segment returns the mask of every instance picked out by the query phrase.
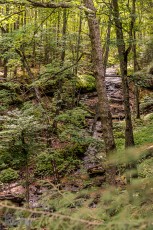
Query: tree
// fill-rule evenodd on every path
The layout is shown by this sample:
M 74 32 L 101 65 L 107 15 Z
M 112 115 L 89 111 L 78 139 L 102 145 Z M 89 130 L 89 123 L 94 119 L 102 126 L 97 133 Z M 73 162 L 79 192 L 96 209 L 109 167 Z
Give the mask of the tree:
M 111 115 L 108 102 L 106 91 L 105 81 L 104 77 L 105 73 L 105 68 L 102 64 L 103 60 L 102 46 L 101 45 L 100 30 L 99 26 L 98 21 L 96 18 L 95 9 L 92 1 L 84 1 L 84 5 L 85 5 L 84 9 L 87 14 L 89 26 L 91 43 L 92 43 L 93 57 L 93 63 L 94 65 L 96 82 L 99 101 L 100 112 L 101 114 L 101 118 L 103 126 L 103 133 L 105 145 L 106 152 L 109 152 L 115 149 L 115 144 L 113 135 Z M 36 2 L 32 0 L 28 0 L 29 3 L 35 7 L 48 8 L 72 8 L 74 4 L 59 2 L 61 3 L 40 3 L 36 1 Z M 62 65 L 64 64 L 65 52 L 65 42 L 66 36 L 65 38 L 67 20 L 66 17 L 66 9 L 64 9 L 63 24 L 63 28 L 62 35 L 63 39 L 61 58 Z M 26 67 L 28 74 L 30 73 L 31 78 L 33 78 L 32 73 L 29 68 L 27 69 Z M 20 51 L 16 49 L 16 51 L 19 55 L 23 57 L 23 53 L 22 51 L 22 56 Z M 25 68 L 25 58 L 21 58 L 24 60 L 23 62 Z
M 103 65 L 103 55 L 101 41 L 100 33 L 100 29 L 98 21 L 96 17 L 96 10 L 95 8 L 92 0 L 84 0 L 85 7 L 89 10 L 86 14 L 87 16 L 89 28 L 89 34 L 91 42 L 92 48 L 92 55 L 93 59 L 94 73 L 96 81 L 96 86 L 98 97 L 99 108 L 102 126 L 103 136 L 105 145 L 105 149 L 108 157 L 110 152 L 114 151 L 116 148 L 113 133 L 112 123 L 112 119 L 109 106 L 106 90 L 105 79 L 105 68 Z M 115 167 L 112 167 L 110 165 L 107 171 L 107 181 L 110 185 L 115 183 L 115 176 L 116 172 Z
M 123 29 L 121 17 L 119 10 L 118 0 L 112 0 L 113 8 L 113 12 L 115 25 L 116 31 L 117 44 L 119 57 L 121 74 L 122 78 L 123 95 L 124 99 L 124 103 L 125 119 L 126 124 L 125 131 L 125 147 L 129 147 L 134 145 L 133 127 L 132 124 L 131 112 L 130 108 L 129 89 L 127 73 L 128 55 L 132 47 L 131 45 L 131 43 L 127 49 L 126 50 L 123 32 Z M 132 28 L 130 28 L 130 36 L 131 38 L 131 32 Z M 133 28 L 133 23 L 132 26 Z
M 132 0 L 132 15 L 131 15 L 133 23 L 133 35 L 132 33 L 133 41 L 133 48 L 132 46 L 133 54 L 133 71 L 136 72 L 139 70 L 139 67 L 137 59 L 137 52 L 136 37 L 135 25 L 136 17 L 136 0 Z M 139 119 L 140 119 L 140 109 L 139 94 L 139 88 L 136 82 L 134 85 L 135 94 L 135 98 L 136 114 L 136 118 Z
M 26 199 L 27 207 L 29 207 L 29 197 L 30 193 L 29 188 L 30 183 L 29 170 L 29 164 L 31 157 L 35 151 L 39 152 L 42 147 L 38 146 L 35 139 L 35 135 L 39 133 L 39 132 L 42 128 L 43 127 L 35 117 L 31 114 L 28 114 L 26 110 L 22 112 L 18 110 L 13 110 L 15 111 L 10 112 L 5 116 L 2 117 L 3 125 L 3 129 L 0 133 L 1 141 L 1 147 L 0 145 L 1 150 L 6 149 L 12 148 L 14 152 L 16 151 L 18 155 L 18 158 L 22 159 L 23 163 L 25 167 L 25 181 L 26 195 Z M 31 113 L 31 111 L 27 111 L 29 112 Z
M 104 139 L 106 152 L 108 153 L 114 150 L 115 148 L 115 143 L 113 134 L 112 123 L 112 119 L 109 106 L 106 90 L 105 79 L 105 72 L 103 64 L 103 60 L 102 58 L 103 54 L 102 50 L 100 34 L 100 29 L 98 21 L 96 17 L 96 10 L 94 7 L 93 1 L 91 0 L 84 0 L 85 7 L 90 11 L 86 13 L 87 15 L 88 22 L 89 28 L 89 35 L 91 40 L 92 50 L 93 61 L 95 80 L 96 78 L 96 85 L 98 96 L 99 108 L 101 119 Z

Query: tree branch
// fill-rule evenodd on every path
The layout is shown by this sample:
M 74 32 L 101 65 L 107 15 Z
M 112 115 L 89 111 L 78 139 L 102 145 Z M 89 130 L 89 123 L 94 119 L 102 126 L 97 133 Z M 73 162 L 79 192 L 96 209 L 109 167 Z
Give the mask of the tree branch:
M 32 0 L 27 0 L 27 4 L 26 2 L 12 1 L 4 0 L 0 0 L 0 4 L 7 4 L 18 5 L 32 7 L 32 6 L 35 7 L 52 9 L 63 8 L 73 8 L 73 7 L 77 8 L 81 10 L 83 10 L 88 13 L 93 13 L 93 11 L 92 10 L 87 8 L 83 5 L 79 5 L 67 2 L 63 2 L 57 3 L 51 1 L 50 3 L 45 3 Z
M 72 4 L 67 2 L 68 3 L 64 2 L 56 3 L 51 1 L 50 3 L 44 3 L 36 1 L 31 0 L 27 0 L 27 2 L 31 3 L 32 6 L 46 8 L 72 8 L 73 5 Z
M 26 10 L 20 10 L 22 11 L 15 12 L 11 14 L 4 18 L 5 19 L 0 20 L 0 24 L 1 23 L 4 21 L 17 14 L 19 14 L 25 11 Z
M 61 69 L 61 70 L 55 73 L 54 73 L 52 77 L 55 77 L 65 71 L 75 66 L 76 64 L 77 66 L 77 64 L 81 59 L 84 54 L 83 52 L 75 63 L 71 65 Z M 51 73 L 49 72 L 50 71 L 46 72 L 38 76 L 39 80 L 40 78 L 41 77 L 46 74 L 47 74 Z M 45 83 L 49 81 L 50 79 L 51 78 L 47 79 L 46 79 Z
M 19 1 L 15 1 L 15 0 L 14 1 L 4 0 L 0 0 L 0 4 L 3 4 L 1 5 L 6 4 L 10 4 L 23 6 L 27 6 L 27 4 L 23 2 Z M 30 6 L 29 4 L 28 6 Z

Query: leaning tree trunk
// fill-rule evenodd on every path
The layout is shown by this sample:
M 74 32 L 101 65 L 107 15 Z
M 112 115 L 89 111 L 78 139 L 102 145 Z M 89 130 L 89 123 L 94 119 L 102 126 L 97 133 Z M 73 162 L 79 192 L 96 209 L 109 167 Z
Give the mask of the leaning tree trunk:
M 129 147 L 134 145 L 133 129 L 132 124 L 131 114 L 130 105 L 129 90 L 127 74 L 127 60 L 128 54 L 131 48 L 131 45 L 126 51 L 125 46 L 124 38 L 123 34 L 121 18 L 119 12 L 118 1 L 116 0 L 112 0 L 113 8 L 114 19 L 116 31 L 117 44 L 119 57 L 120 61 L 120 67 L 122 79 L 123 94 L 124 102 L 125 120 L 126 124 L 125 133 L 125 147 Z
M 115 149 L 115 143 L 113 134 L 112 123 L 112 119 L 109 106 L 106 90 L 105 79 L 104 67 L 102 63 L 103 63 L 103 57 L 102 59 L 103 54 L 102 50 L 100 34 L 100 29 L 98 21 L 96 17 L 96 15 L 94 5 L 92 0 L 84 0 L 85 7 L 87 8 L 86 12 L 88 21 L 89 28 L 89 32 L 92 46 L 92 53 L 94 69 L 95 73 L 97 93 L 98 93 L 99 108 L 102 126 L 103 132 L 103 136 L 105 145 L 106 153 L 107 153 Z

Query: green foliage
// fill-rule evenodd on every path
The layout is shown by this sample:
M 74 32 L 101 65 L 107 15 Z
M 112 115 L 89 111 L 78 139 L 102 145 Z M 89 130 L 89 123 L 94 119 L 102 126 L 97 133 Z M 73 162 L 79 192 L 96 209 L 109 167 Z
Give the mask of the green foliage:
M 73 203 L 74 199 L 76 196 L 76 195 L 70 192 L 66 192 L 62 194 L 58 194 L 58 192 L 56 191 L 51 195 L 50 196 L 50 200 L 48 203 L 48 197 L 44 197 L 44 199 L 42 199 L 42 204 L 46 204 L 44 205 L 48 207 L 46 208 L 52 208 L 54 210 L 61 211 L 59 212 L 64 213 L 66 210 L 66 208 L 70 208 Z
M 153 137 L 153 122 L 152 121 L 145 124 L 141 127 L 137 128 L 134 134 L 135 136 L 135 141 L 136 145 L 140 145 L 139 146 L 144 144 L 147 143 L 152 143 Z
M 94 141 L 92 137 L 83 129 L 81 129 L 77 127 L 75 127 L 71 125 L 67 125 L 66 128 L 67 129 L 62 130 L 62 131 L 59 135 L 62 141 L 69 141 L 73 143 L 79 143 L 81 145 L 86 145 Z
M 31 134 L 36 130 L 36 129 L 40 127 L 40 125 L 35 118 L 34 115 L 29 115 L 28 117 L 28 111 L 23 111 L 23 112 L 17 109 L 15 110 L 10 112 L 9 111 L 7 116 L 3 116 L 2 118 L 3 124 L 3 131 L 0 132 L 1 137 L 4 137 L 6 141 L 17 139 L 19 139 L 21 135 L 22 132 L 25 132 L 25 135 L 28 135 L 30 132 Z M 34 126 L 35 128 L 35 130 L 34 131 Z
M 84 89 L 88 91 L 92 91 L 96 89 L 96 86 L 95 79 L 92 75 L 88 75 L 84 74 L 85 75 L 79 75 L 77 78 L 77 87 L 78 89 L 82 89 L 82 90 Z
M 18 89 L 19 91 L 19 84 L 16 84 L 11 82 L 7 82 L 2 84 L 1 85 L 2 90 L 1 88 L 0 92 L 0 99 L 1 103 L 0 105 L 1 111 L 4 111 L 9 108 L 10 105 L 15 104 L 17 105 L 22 103 L 22 101 L 21 97 L 17 92 Z
M 38 112 L 38 108 L 30 107 L 26 108 L 28 109 L 22 111 L 17 109 L 13 111 L 7 113 L 7 115 L 3 116 L 1 118 L 3 122 L 2 125 L 2 129 L 0 132 L 1 142 L 0 146 L 1 152 L 0 162 L 1 161 L 3 167 L 8 168 L 6 167 L 10 167 L 14 169 L 20 169 L 24 166 L 28 158 L 30 162 L 30 156 L 32 156 L 35 152 L 39 153 L 39 151 L 43 148 L 43 144 L 39 142 L 38 144 L 34 138 L 34 137 L 39 131 L 42 127 L 42 126 L 39 122 L 40 115 Z M 37 119 L 36 117 L 35 115 L 37 115 Z
M 81 190 L 76 193 L 62 190 L 52 184 L 47 180 L 48 185 L 50 185 L 49 189 L 44 192 L 41 198 L 38 202 L 40 206 L 38 210 L 38 215 L 32 218 L 31 228 L 38 228 L 36 229 L 44 228 L 70 230 L 85 230 L 88 228 L 98 230 L 104 229 L 105 230 L 126 230 L 147 229 L 151 230 L 153 225 L 152 221 L 153 215 L 153 203 L 152 198 L 153 192 L 152 188 L 153 184 L 152 177 L 152 171 L 149 170 L 152 165 L 152 158 L 139 162 L 139 168 L 138 166 L 139 175 L 144 178 L 133 179 L 131 183 L 125 186 L 112 187 L 107 185 L 100 188 L 93 187 L 91 188 Z M 115 155 L 115 160 L 123 164 L 131 163 L 131 159 L 136 159 L 140 156 L 142 151 L 141 148 L 137 149 L 133 148 L 123 153 L 124 152 Z M 14 210 L 17 210 L 17 217 L 24 212 L 14 207 Z M 41 160 L 45 159 L 49 160 L 52 158 L 47 158 L 48 156 L 43 153 Z M 26 223 L 22 223 L 19 229 L 24 229 Z M 37 208 L 33 211 L 37 214 Z M 30 213 L 28 217 L 32 217 Z
M 53 173 L 52 163 L 51 162 L 52 158 L 51 154 L 47 153 L 41 153 L 37 156 L 36 161 L 36 166 L 35 175 L 42 176 L 52 175 Z
M 65 174 L 65 175 L 70 173 L 72 171 L 77 168 L 80 163 L 79 157 L 80 157 L 82 153 L 82 156 L 86 148 L 83 146 L 75 145 L 73 146 L 68 146 L 63 149 L 55 150 L 53 149 L 52 151 L 50 148 L 49 152 L 43 152 L 38 155 L 35 160 L 36 162 L 36 164 L 35 175 L 40 176 L 42 176 L 53 175 L 54 171 L 53 166 L 53 161 L 55 162 L 57 170 L 60 175 Z
M 148 113 L 150 114 L 147 114 L 144 118 L 145 121 L 149 121 L 152 122 L 153 120 L 153 113 Z
M 10 168 L 9 168 L 2 170 L 0 173 L 0 182 L 4 183 L 8 183 L 12 181 L 17 180 L 19 176 L 17 171 L 14 170 Z
M 118 150 L 123 150 L 124 148 L 124 129 L 125 123 L 122 121 L 118 122 L 116 122 L 113 124 L 114 132 L 114 136 L 116 141 L 116 145 Z
M 153 137 L 153 126 L 152 117 L 152 113 L 148 114 L 149 115 L 144 116 L 142 120 L 137 120 L 133 122 L 134 130 L 135 143 L 138 147 L 139 146 L 149 143 L 152 143 Z M 116 141 L 117 148 L 120 150 L 123 150 L 124 148 L 124 122 L 119 122 L 114 124 L 114 134 Z
M 146 41 L 144 48 L 143 54 L 142 55 L 142 59 L 143 63 L 148 64 L 151 62 L 152 62 L 153 58 L 153 37 L 151 36 L 148 41 Z
M 47 177 L 52 180 L 54 170 L 52 162 L 61 176 L 72 173 L 81 164 L 80 162 L 89 144 L 99 145 L 102 143 L 91 138 L 86 122 L 86 118 L 89 114 L 82 108 L 75 106 L 79 104 L 77 93 L 95 90 L 96 86 L 93 75 L 92 58 L 90 54 L 91 46 L 89 42 L 88 29 L 85 16 L 80 7 L 80 2 L 75 0 L 70 3 L 79 6 L 79 10 L 73 9 L 67 10 L 67 21 L 66 36 L 63 35 L 64 24 L 63 19 L 63 12 L 61 8 L 54 10 L 43 8 L 29 7 L 26 0 L 16 2 L 7 0 L 9 4 L 0 5 L 1 13 L 0 17 L 1 23 L 0 46 L 0 61 L 3 69 L 5 63 L 8 69 L 8 75 L 5 82 L 1 83 L 0 102 L 0 109 L 2 113 L 0 131 L 0 153 L 0 181 L 8 183 L 19 178 L 16 169 L 20 169 L 22 173 L 27 160 L 31 170 L 34 172 L 34 176 Z M 148 159 L 143 158 L 143 151 L 132 148 L 125 152 L 121 151 L 115 154 L 115 159 L 111 160 L 117 164 L 119 173 L 131 174 L 126 166 L 133 163 L 138 169 L 139 180 L 132 179 L 131 185 L 116 188 L 106 187 L 83 190 L 76 193 L 66 192 L 57 188 L 49 189 L 48 194 L 42 194 L 46 197 L 40 199 L 41 207 L 38 214 L 29 214 L 29 219 L 33 221 L 31 229 L 64 229 L 80 230 L 93 229 L 114 230 L 153 229 L 152 220 L 153 207 L 152 202 L 152 158 Z M 152 58 L 152 37 L 150 36 L 152 28 L 151 21 L 151 9 L 149 0 L 143 1 L 137 0 L 136 5 L 136 11 L 134 29 L 136 33 L 136 38 L 147 38 L 149 42 L 143 41 L 144 45 L 137 40 L 131 41 L 128 34 L 131 17 L 132 2 L 118 1 L 120 10 L 126 47 L 136 42 L 138 62 L 142 66 L 146 63 L 150 65 L 141 72 L 142 78 L 139 82 L 139 72 L 136 78 L 137 84 L 148 86 L 145 78 L 150 76 L 150 70 Z M 143 121 L 134 124 L 135 132 L 135 141 L 138 146 L 146 143 L 152 143 L 153 137 L 153 119 L 152 114 L 145 117 Z M 98 3 L 94 2 L 102 31 L 101 38 L 103 49 L 106 50 L 106 33 L 109 20 L 112 20 L 109 8 L 105 2 Z M 114 28 L 112 23 L 110 42 L 110 49 L 108 65 L 116 65 L 118 61 Z M 117 146 L 121 150 L 124 146 L 124 123 L 114 123 L 114 130 Z M 152 104 L 152 98 L 147 98 L 141 105 L 141 112 L 151 112 Z M 34 88 L 40 91 L 40 99 L 36 101 Z M 22 51 L 26 57 L 26 62 L 21 58 L 16 49 Z M 28 72 L 25 68 L 24 64 L 32 71 L 32 78 Z M 131 51 L 128 59 L 132 62 L 133 57 Z M 84 180 L 82 184 L 91 185 L 88 177 L 88 184 Z M 17 226 L 16 228 L 24 229 L 28 226 Z M 95 201 L 97 194 L 102 197 Z M 127 72 L 132 73 L 132 65 Z M 57 122 L 56 130 L 52 125 Z M 49 4 L 49 0 L 40 2 Z M 25 8 L 26 12 L 17 12 Z M 63 62 L 61 55 L 65 52 Z M 26 3 L 26 9 L 22 4 L 22 3 Z M 19 209 L 17 215 L 23 211 Z M 51 146 L 47 143 L 51 140 Z M 81 59 L 77 60 L 82 53 Z M 79 35 L 80 25 L 81 30 Z
M 0 109 L 1 111 L 5 111 L 8 107 L 9 102 L 10 104 L 11 99 L 8 91 L 3 89 L 3 90 L 0 91 L 0 98 L 1 102 Z
M 62 141 L 69 141 L 73 143 L 78 143 L 81 145 L 86 145 L 92 142 L 94 140 L 90 136 L 85 129 L 86 125 L 85 120 L 85 118 L 88 114 L 89 113 L 81 108 L 77 107 L 70 110 L 65 111 L 58 116 L 57 115 L 56 119 L 59 123 L 59 137 L 60 137 Z
M 56 117 L 56 120 L 59 121 L 66 123 L 64 124 L 69 124 L 69 123 L 75 126 L 80 127 L 84 127 L 85 125 L 85 118 L 88 114 L 88 112 L 84 110 L 83 109 L 78 107 L 79 108 L 75 108 L 71 110 L 68 110 Z
M 153 98 L 148 97 L 148 98 L 145 99 L 143 103 L 142 101 L 140 108 L 142 113 L 150 113 L 148 112 L 152 111 L 153 105 Z
M 149 158 L 151 159 L 147 159 L 140 164 L 138 166 L 138 172 L 139 176 L 144 178 L 148 177 L 152 178 L 153 172 L 153 158 Z
M 50 220 L 46 213 L 42 214 L 37 218 L 35 218 L 31 225 L 36 224 L 37 228 L 49 226 L 51 229 L 56 227 L 64 230 L 69 229 L 73 230 L 80 229 L 93 229 L 98 230 L 102 229 L 107 230 L 123 230 L 130 229 L 128 230 L 145 229 L 152 229 L 153 224 L 152 221 L 152 211 L 153 211 L 151 198 L 152 194 L 151 188 L 152 184 L 148 181 L 144 181 L 135 181 L 135 183 L 129 186 L 127 190 L 124 190 L 120 188 L 109 187 L 101 189 L 94 188 L 86 190 L 81 191 L 77 193 L 68 192 L 59 190 L 54 187 L 48 192 L 46 194 L 44 193 L 40 203 L 43 210 L 48 210 L 53 214 L 52 221 L 48 221 Z M 95 203 L 95 207 L 93 209 L 90 205 L 96 197 L 100 197 L 98 203 Z
M 6 148 L 1 148 L 0 163 L 0 170 L 3 169 L 9 168 L 10 167 L 14 169 L 20 169 L 25 163 L 25 159 L 23 155 L 22 157 L 21 150 L 18 146 L 18 149 L 16 145 L 15 147 L 14 144 L 10 144 L 8 148 L 6 145 Z
M 120 132 L 115 132 L 115 138 L 124 138 L 124 131 Z

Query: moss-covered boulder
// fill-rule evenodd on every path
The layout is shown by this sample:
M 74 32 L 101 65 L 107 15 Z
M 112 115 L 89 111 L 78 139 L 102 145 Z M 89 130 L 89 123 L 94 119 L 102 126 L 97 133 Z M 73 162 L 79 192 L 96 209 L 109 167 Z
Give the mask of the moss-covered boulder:
M 77 88 L 81 90 L 83 92 L 94 91 L 96 88 L 96 84 L 94 76 L 86 74 L 82 74 L 84 75 L 79 75 L 77 78 Z

